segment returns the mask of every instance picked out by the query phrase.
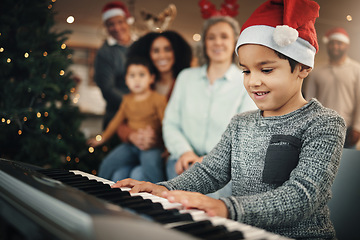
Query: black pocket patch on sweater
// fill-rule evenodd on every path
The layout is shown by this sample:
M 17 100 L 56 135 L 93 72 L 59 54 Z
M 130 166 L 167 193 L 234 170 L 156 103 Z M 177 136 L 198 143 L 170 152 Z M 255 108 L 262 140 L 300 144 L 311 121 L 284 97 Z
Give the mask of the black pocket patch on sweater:
M 263 182 L 270 184 L 281 184 L 288 180 L 291 172 L 298 164 L 301 145 L 301 140 L 293 136 L 289 135 L 273 135 L 270 141 L 270 144 L 267 150 L 264 169 L 263 174 Z

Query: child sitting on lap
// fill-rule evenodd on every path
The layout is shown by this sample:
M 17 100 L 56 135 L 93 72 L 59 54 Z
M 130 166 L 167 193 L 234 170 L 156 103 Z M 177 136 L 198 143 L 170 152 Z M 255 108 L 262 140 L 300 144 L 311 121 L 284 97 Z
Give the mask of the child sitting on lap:
M 94 147 L 101 145 L 109 139 L 116 132 L 119 125 L 126 122 L 132 130 L 144 129 L 150 126 L 154 130 L 159 139 L 161 139 L 161 123 L 164 115 L 164 111 L 167 103 L 166 97 L 159 94 L 152 90 L 151 86 L 154 82 L 155 76 L 150 64 L 145 58 L 137 57 L 129 57 L 126 67 L 126 83 L 131 93 L 127 95 L 125 95 L 118 111 L 103 133 L 100 140 L 90 139 L 87 143 Z M 159 142 L 158 147 L 147 150 L 143 150 L 138 148 L 132 144 L 128 143 L 123 143 L 108 154 L 101 164 L 99 170 L 98 176 L 115 181 L 130 177 L 138 178 L 130 175 L 132 169 L 141 164 L 142 173 L 139 176 L 145 176 L 145 179 L 137 179 L 153 182 L 157 182 L 165 180 L 164 167 L 163 161 L 161 155 L 164 151 L 163 144 Z

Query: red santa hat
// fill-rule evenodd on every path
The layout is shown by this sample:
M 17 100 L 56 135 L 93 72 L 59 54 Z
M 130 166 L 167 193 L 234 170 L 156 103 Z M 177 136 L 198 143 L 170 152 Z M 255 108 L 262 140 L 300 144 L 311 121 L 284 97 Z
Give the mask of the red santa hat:
M 102 10 L 102 18 L 103 22 L 104 22 L 110 18 L 116 16 L 121 16 L 125 17 L 128 23 L 128 24 L 132 24 L 134 20 L 133 17 L 131 17 L 130 13 L 124 3 L 123 3 L 119 1 L 113 1 L 115 2 L 110 2 L 105 5 Z
M 316 31 L 314 26 L 316 18 L 319 16 L 319 5 L 315 2 L 311 0 L 269 0 L 258 7 L 242 27 L 235 49 L 236 53 L 240 46 L 246 44 L 257 44 L 265 46 L 275 50 L 307 66 L 313 67 L 315 55 L 318 50 L 318 47 Z
M 323 42 L 326 44 L 331 40 L 337 40 L 345 43 L 348 44 L 350 43 L 350 39 L 348 34 L 345 29 L 338 27 L 331 29 L 327 32 L 323 38 Z

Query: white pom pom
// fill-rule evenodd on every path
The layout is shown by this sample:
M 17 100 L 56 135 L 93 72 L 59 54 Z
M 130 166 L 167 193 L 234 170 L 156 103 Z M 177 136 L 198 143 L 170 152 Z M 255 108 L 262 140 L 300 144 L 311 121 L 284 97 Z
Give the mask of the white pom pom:
M 294 42 L 295 42 L 298 37 L 298 32 L 297 30 L 286 25 L 281 25 L 283 26 L 276 26 L 276 27 L 273 33 L 273 38 L 274 40 L 279 46 L 284 47 Z

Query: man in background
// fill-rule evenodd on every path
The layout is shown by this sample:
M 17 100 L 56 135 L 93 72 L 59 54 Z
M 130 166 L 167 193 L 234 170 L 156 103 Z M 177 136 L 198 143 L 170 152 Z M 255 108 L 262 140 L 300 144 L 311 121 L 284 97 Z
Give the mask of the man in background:
M 130 14 L 126 6 L 122 2 L 116 1 L 107 3 L 103 8 L 102 13 L 102 19 L 109 36 L 105 41 L 101 48 L 98 51 L 95 60 L 95 72 L 94 79 L 101 90 L 106 103 L 106 112 L 104 117 L 103 128 L 106 127 L 117 111 L 122 100 L 123 95 L 129 92 L 124 80 L 125 70 L 125 66 L 127 50 L 131 42 L 130 24 L 133 19 Z
M 324 42 L 326 43 L 329 61 L 326 65 L 316 68 L 314 70 L 309 76 L 306 83 L 304 92 L 306 99 L 317 98 L 324 106 L 335 110 L 345 119 L 347 127 L 347 133 L 345 147 L 351 148 L 355 147 L 360 138 L 360 64 L 347 56 L 347 52 L 349 48 L 350 40 L 348 33 L 342 28 L 333 28 L 327 32 L 324 38 Z

